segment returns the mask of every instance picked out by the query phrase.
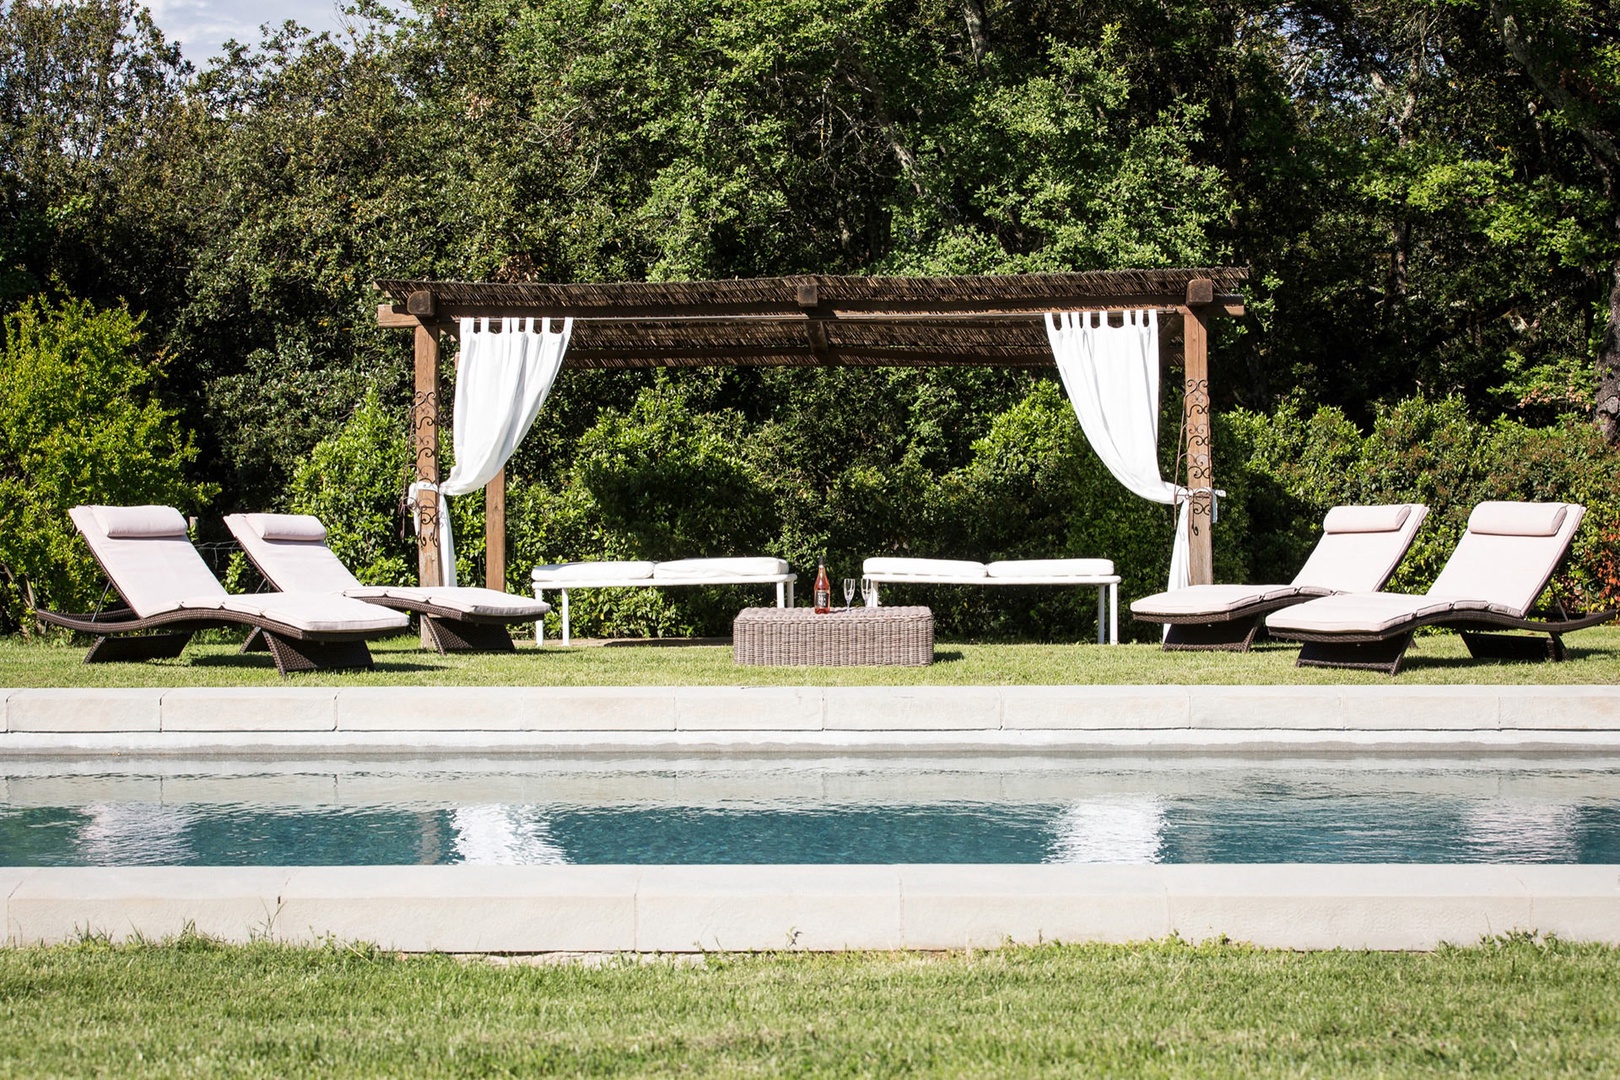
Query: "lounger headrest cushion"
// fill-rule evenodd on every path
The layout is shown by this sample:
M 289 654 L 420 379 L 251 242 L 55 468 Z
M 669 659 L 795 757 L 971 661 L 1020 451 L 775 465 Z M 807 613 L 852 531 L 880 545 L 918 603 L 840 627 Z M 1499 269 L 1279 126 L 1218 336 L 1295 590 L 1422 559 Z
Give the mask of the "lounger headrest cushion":
M 1483 502 L 1475 508 L 1469 518 L 1468 532 L 1493 535 L 1549 537 L 1557 535 L 1565 521 L 1567 506 L 1561 503 Z
M 244 515 L 250 527 L 262 539 L 270 541 L 324 542 L 328 531 L 316 516 L 300 514 L 277 514 L 261 513 Z
M 1324 533 L 1353 533 L 1392 532 L 1400 530 L 1410 516 L 1411 506 L 1406 504 L 1366 506 L 1346 505 L 1333 507 L 1324 518 Z
M 187 536 L 187 522 L 176 509 L 167 506 L 145 505 L 128 507 L 110 506 L 93 506 L 91 510 L 97 522 L 109 539 L 125 539 L 183 537 Z

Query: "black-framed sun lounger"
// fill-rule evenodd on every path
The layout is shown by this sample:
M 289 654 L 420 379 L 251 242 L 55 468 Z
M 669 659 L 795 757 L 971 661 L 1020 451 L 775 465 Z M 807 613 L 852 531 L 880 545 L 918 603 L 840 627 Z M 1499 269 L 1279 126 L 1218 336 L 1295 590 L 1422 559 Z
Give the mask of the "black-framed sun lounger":
M 201 629 L 244 626 L 256 631 L 248 645 L 261 644 L 270 652 L 280 675 L 301 671 L 371 667 L 372 659 L 364 640 L 400 633 L 410 625 L 403 615 L 338 596 L 313 593 L 269 593 L 246 596 L 227 593 L 187 537 L 186 521 L 174 508 L 162 506 L 78 506 L 69 514 L 124 606 L 89 614 L 69 614 L 40 609 L 35 614 L 44 623 L 96 636 L 85 663 L 177 658 L 194 633 Z
M 1086 558 L 1003 560 L 986 563 L 968 560 L 898 557 L 872 557 L 863 562 L 863 575 L 876 584 L 935 584 L 991 586 L 1033 585 L 1056 586 L 1089 586 L 1098 588 L 1098 643 L 1117 644 L 1117 590 L 1120 579 L 1111 560 Z
M 604 560 L 539 565 L 533 571 L 531 576 L 537 600 L 548 590 L 560 593 L 561 645 L 571 645 L 570 591 L 578 589 L 769 584 L 775 586 L 776 607 L 793 607 L 796 575 L 790 572 L 786 561 L 770 557 L 712 557 L 661 561 L 626 561 Z
M 311 515 L 257 513 L 228 515 L 224 520 L 255 567 L 274 587 L 335 594 L 421 616 L 430 640 L 441 654 L 464 651 L 512 652 L 515 648 L 507 628 L 512 624 L 535 621 L 551 610 L 549 603 L 485 588 L 456 586 L 363 586 L 326 544 L 327 531 L 319 519 Z
M 1477 658 L 1561 660 L 1566 656 L 1561 635 L 1614 619 L 1613 610 L 1560 618 L 1533 618 L 1530 611 L 1569 548 L 1585 510 L 1576 504 L 1487 502 L 1474 508 L 1462 539 L 1425 595 L 1379 593 L 1327 596 L 1268 616 L 1267 627 L 1276 636 L 1303 642 L 1297 665 L 1361 668 L 1397 675 L 1416 629 L 1429 625 L 1459 630 L 1471 655 Z M 1527 637 L 1501 631 L 1527 631 L 1539 636 Z
M 1382 588 L 1407 553 L 1429 509 L 1420 503 L 1365 506 L 1336 506 L 1325 516 L 1321 538 L 1291 584 L 1225 584 L 1196 585 L 1135 600 L 1130 607 L 1136 620 L 1167 624 L 1162 649 L 1248 651 L 1269 613 L 1335 593 L 1372 593 Z

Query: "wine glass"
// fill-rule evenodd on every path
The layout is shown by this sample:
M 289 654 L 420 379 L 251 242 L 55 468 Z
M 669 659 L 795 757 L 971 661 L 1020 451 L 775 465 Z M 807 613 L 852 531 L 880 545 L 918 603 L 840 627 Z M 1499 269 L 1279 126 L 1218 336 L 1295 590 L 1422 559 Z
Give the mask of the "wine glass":
M 870 577 L 863 577 L 860 581 L 860 590 L 865 606 L 869 608 L 876 608 L 878 599 L 877 584 Z
M 842 580 L 842 587 L 846 602 L 846 608 L 851 607 L 857 584 L 856 578 L 847 578 Z

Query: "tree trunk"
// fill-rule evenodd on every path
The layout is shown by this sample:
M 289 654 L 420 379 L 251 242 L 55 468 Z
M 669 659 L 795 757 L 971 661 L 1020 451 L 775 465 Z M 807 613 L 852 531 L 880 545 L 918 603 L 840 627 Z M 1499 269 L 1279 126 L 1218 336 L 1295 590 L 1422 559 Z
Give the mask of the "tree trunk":
M 1620 446 L 1620 258 L 1616 258 L 1611 270 L 1607 326 L 1596 356 L 1596 403 L 1595 414 L 1604 438 L 1611 446 Z M 1620 235 L 1620 220 L 1616 221 L 1616 232 Z
M 981 0 L 960 0 L 974 61 L 982 63 L 988 51 L 989 37 L 985 12 Z

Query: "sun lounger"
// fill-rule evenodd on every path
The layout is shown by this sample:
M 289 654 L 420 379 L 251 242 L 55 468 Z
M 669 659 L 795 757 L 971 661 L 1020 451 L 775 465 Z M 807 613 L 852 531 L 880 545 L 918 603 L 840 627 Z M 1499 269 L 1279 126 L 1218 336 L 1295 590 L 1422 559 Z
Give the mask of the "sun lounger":
M 362 585 L 326 545 L 326 529 L 319 519 L 310 515 L 244 514 L 226 516 L 225 521 L 252 563 L 273 586 L 307 592 L 336 593 L 365 602 L 422 616 L 431 641 L 441 654 L 464 651 L 514 651 L 508 625 L 536 620 L 551 609 L 542 601 L 485 588 L 448 586 L 428 587 Z
M 1556 503 L 1483 502 L 1474 509 L 1462 538 L 1426 595 L 1367 593 L 1324 597 L 1267 616 L 1267 627 L 1277 636 L 1303 642 L 1299 665 L 1350 667 L 1397 673 L 1416 628 L 1433 625 L 1457 629 L 1473 657 L 1563 660 L 1565 654 L 1561 634 L 1612 620 L 1615 611 L 1555 619 L 1531 619 L 1529 611 L 1568 549 L 1585 512 L 1580 505 Z M 1494 632 L 1502 630 L 1533 631 L 1549 640 Z
M 984 586 L 1019 585 L 1066 585 L 1093 586 L 1098 589 L 1098 643 L 1117 644 L 1117 587 L 1120 580 L 1111 561 L 1104 559 L 1057 559 L 1007 560 L 984 563 L 974 561 L 921 558 L 876 557 L 865 560 L 862 573 L 875 584 L 939 584 Z
M 569 591 L 587 588 L 609 588 L 775 584 L 777 607 L 793 607 L 796 575 L 791 573 L 785 561 L 768 557 L 731 557 L 727 558 L 698 558 L 664 561 L 588 561 L 537 566 L 531 574 L 536 596 L 540 599 L 548 589 L 560 592 L 561 642 L 565 647 L 571 643 Z
M 364 639 L 396 634 L 409 627 L 406 616 L 330 593 L 267 593 L 248 596 L 228 594 L 188 539 L 185 520 L 174 508 L 162 506 L 78 506 L 69 514 L 125 606 L 83 615 L 36 610 L 40 621 L 97 637 L 84 661 L 91 663 L 177 657 L 197 629 L 245 625 L 256 629 L 248 644 L 267 647 L 283 677 L 290 671 L 370 667 L 372 660 Z
M 1323 534 L 1308 559 L 1290 584 L 1202 585 L 1161 593 L 1131 602 L 1131 611 L 1136 620 L 1168 624 L 1162 647 L 1167 650 L 1209 650 L 1248 651 L 1268 613 L 1336 593 L 1370 593 L 1382 588 L 1408 551 L 1429 509 L 1421 504 L 1333 507 L 1324 518 Z

